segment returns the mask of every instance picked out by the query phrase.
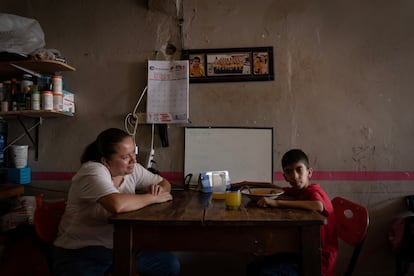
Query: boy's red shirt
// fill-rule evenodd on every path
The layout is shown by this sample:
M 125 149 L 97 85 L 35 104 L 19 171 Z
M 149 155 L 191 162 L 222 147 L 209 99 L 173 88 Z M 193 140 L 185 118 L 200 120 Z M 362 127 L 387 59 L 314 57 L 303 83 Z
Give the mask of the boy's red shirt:
M 317 200 L 323 202 L 324 209 L 321 214 L 327 218 L 327 224 L 321 227 L 322 258 L 322 276 L 330 276 L 334 275 L 334 271 L 338 249 L 338 243 L 336 229 L 336 222 L 333 207 L 330 199 L 324 190 L 320 186 L 319 184 L 310 184 L 306 189 L 300 190 L 294 189 L 291 187 L 284 187 L 285 195 L 293 198 L 297 200 Z

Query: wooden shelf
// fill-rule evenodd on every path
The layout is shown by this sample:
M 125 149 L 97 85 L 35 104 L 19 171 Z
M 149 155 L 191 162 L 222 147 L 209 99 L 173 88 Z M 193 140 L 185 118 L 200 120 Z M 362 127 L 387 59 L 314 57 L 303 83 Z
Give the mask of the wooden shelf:
M 20 111 L 16 111 L 0 112 L 0 117 L 15 117 L 19 116 L 32 117 L 38 118 L 39 117 L 67 117 L 73 117 L 74 115 L 75 114 L 64 112 L 55 111 L 39 110 L 24 110 Z
M 25 72 L 11 65 L 12 64 L 34 71 L 41 74 L 54 74 L 55 72 L 70 71 L 77 71 L 74 67 L 59 61 L 49 60 L 35 61 L 37 60 L 22 60 L 18 61 L 14 61 L 0 62 L 0 70 L 1 74 L 6 75 L 21 74 Z
M 43 118 L 62 117 L 73 117 L 74 114 L 66 112 L 57 111 L 35 110 L 22 110 L 18 111 L 14 111 L 0 112 L 0 117 L 6 119 L 16 119 L 20 123 L 24 130 L 24 133 L 12 142 L 10 143 L 14 143 L 26 135 L 31 141 L 35 148 L 35 160 L 38 161 L 39 149 L 39 126 L 42 124 Z M 0 61 L 0 79 L 6 79 L 10 77 L 15 77 L 24 74 L 25 70 L 34 75 L 40 74 L 43 75 L 49 75 L 64 71 L 76 71 L 75 68 L 63 62 L 52 60 L 20 60 L 16 61 Z M 32 127 L 28 128 L 24 122 L 28 120 L 23 120 L 23 117 L 33 118 L 35 122 Z M 35 128 L 35 133 L 32 138 L 30 131 Z

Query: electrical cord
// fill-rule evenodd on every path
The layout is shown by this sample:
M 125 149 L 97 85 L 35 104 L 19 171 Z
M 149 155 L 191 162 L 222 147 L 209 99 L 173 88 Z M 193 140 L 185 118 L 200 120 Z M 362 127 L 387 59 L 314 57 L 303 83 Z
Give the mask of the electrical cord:
M 154 124 L 152 124 L 151 139 L 151 147 L 150 154 L 148 159 L 147 168 L 151 168 L 153 163 L 155 163 L 154 158 L 155 151 L 154 150 Z
M 139 117 L 138 119 L 137 111 L 138 107 L 147 91 L 148 87 L 146 86 L 142 92 L 139 99 L 136 104 L 132 112 L 128 113 L 125 118 L 124 122 L 124 126 L 128 134 L 130 134 L 133 138 L 133 140 L 135 148 L 135 154 L 138 154 L 138 149 L 136 141 L 136 135 L 139 122 Z
M 147 85 L 142 92 L 132 112 L 128 113 L 125 118 L 124 122 L 124 126 L 128 134 L 130 134 L 133 138 L 133 140 L 135 148 L 135 153 L 137 156 L 138 152 L 138 147 L 136 142 L 136 138 L 137 130 L 139 123 L 139 119 L 137 110 L 139 105 L 148 89 Z M 154 124 L 152 124 L 150 154 L 148 159 L 147 168 L 151 168 L 153 163 L 155 163 L 154 158 L 155 151 L 154 150 Z

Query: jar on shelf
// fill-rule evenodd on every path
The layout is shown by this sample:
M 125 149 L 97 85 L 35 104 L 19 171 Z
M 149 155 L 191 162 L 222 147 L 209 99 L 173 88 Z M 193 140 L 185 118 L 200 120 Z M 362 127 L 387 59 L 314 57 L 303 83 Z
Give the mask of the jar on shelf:
M 49 110 L 49 111 L 53 110 L 53 92 L 51 91 L 42 91 L 41 98 L 41 102 L 42 110 Z
M 33 82 L 32 75 L 28 74 L 23 74 L 21 82 L 21 91 L 24 92 L 28 89 L 31 89 L 32 85 L 33 87 Z

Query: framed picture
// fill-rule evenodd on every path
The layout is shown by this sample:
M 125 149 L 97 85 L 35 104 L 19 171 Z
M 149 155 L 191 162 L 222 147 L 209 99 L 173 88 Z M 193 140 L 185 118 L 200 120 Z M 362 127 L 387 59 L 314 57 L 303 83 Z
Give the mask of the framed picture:
M 248 81 L 269 81 L 274 80 L 273 51 L 273 47 L 256 47 L 252 48 L 237 48 L 215 49 L 202 49 L 182 50 L 184 60 L 189 60 L 189 74 L 191 83 L 212 82 L 225 82 Z

